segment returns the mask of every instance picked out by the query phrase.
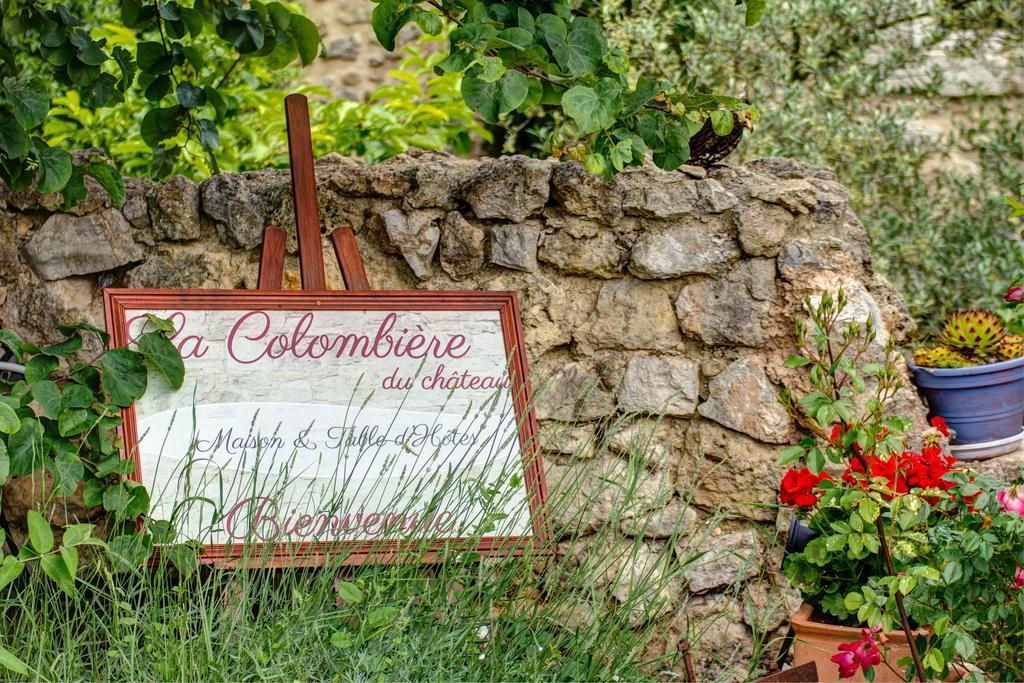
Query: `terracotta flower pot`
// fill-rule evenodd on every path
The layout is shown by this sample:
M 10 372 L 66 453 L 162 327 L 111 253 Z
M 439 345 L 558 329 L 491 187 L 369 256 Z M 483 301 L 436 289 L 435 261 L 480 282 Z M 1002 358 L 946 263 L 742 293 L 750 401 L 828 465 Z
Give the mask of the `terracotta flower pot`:
M 814 608 L 805 602 L 792 617 L 792 626 L 795 632 L 793 647 L 794 665 L 804 664 L 812 661 L 816 662 L 819 681 L 839 681 L 838 666 L 829 659 L 838 652 L 838 644 L 861 640 L 861 628 L 834 625 L 811 620 Z M 875 683 L 903 683 L 902 668 L 896 662 L 910 655 L 910 648 L 902 631 L 884 633 L 883 662 L 875 667 Z M 858 671 L 854 677 L 843 680 L 856 682 L 868 680 Z

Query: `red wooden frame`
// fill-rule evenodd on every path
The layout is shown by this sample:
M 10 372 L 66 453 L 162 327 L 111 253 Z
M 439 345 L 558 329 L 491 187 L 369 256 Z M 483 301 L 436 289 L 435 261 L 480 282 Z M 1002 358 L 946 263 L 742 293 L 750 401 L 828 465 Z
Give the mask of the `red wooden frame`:
M 535 553 L 543 552 L 549 533 L 543 507 L 547 494 L 538 440 L 538 425 L 533 409 L 518 299 L 515 292 L 475 291 L 343 291 L 106 289 L 104 295 L 106 326 L 114 347 L 128 344 L 127 310 L 242 310 L 259 308 L 266 310 L 416 310 L 450 311 L 491 310 L 499 313 L 509 369 L 533 532 L 532 536 L 484 536 L 478 546 L 468 547 L 457 538 L 438 539 L 412 547 L 409 541 L 337 541 L 329 543 L 306 541 L 282 544 L 252 543 L 245 547 L 211 544 L 204 547 L 201 558 L 204 562 L 225 565 L 244 563 L 267 567 L 296 566 L 319 566 L 341 556 L 339 564 L 356 565 L 368 562 L 433 561 L 443 549 L 450 548 L 490 555 L 521 554 L 528 544 Z M 125 456 L 135 460 L 134 480 L 142 482 L 135 408 L 123 409 Z

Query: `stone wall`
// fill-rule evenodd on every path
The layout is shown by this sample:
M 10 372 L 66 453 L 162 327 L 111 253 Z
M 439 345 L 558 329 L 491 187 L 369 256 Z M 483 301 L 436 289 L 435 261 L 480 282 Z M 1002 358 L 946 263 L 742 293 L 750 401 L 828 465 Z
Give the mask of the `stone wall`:
M 782 624 L 796 598 L 774 571 L 781 559 L 774 531 L 785 524 L 777 509 L 775 451 L 797 434 L 776 398 L 787 373 L 781 362 L 793 351 L 792 330 L 803 297 L 844 286 L 853 303 L 853 315 L 874 318 L 882 338 L 902 339 L 911 324 L 890 286 L 872 273 L 866 232 L 848 208 L 848 195 L 831 171 L 786 159 L 763 159 L 740 167 L 690 168 L 667 174 L 652 168 L 627 170 L 609 184 L 587 174 L 578 165 L 513 157 L 491 160 L 464 160 L 437 154 L 402 155 L 373 167 L 334 155 L 320 160 L 317 169 L 329 286 L 343 288 L 325 233 L 332 225 L 353 225 L 373 289 L 514 289 L 520 296 L 529 359 L 544 389 L 537 401 L 551 483 L 565 476 L 583 477 L 594 500 L 583 511 L 593 527 L 608 523 L 620 501 L 619 481 L 635 476 L 638 506 L 615 530 L 622 543 L 640 535 L 648 559 L 675 552 L 664 540 L 680 527 L 693 531 L 699 551 L 707 551 L 670 590 L 677 611 L 668 615 L 670 640 L 702 618 L 717 624 L 700 645 L 700 661 L 749 657 L 753 644 L 752 623 L 772 632 Z M 288 172 L 262 171 L 215 177 L 199 185 L 178 176 L 162 185 L 132 181 L 122 211 L 95 187 L 73 213 L 57 213 L 54 199 L 29 192 L 0 194 L 0 322 L 32 340 L 47 340 L 61 321 L 84 318 L 102 325 L 102 286 L 252 288 L 256 285 L 259 246 L 264 225 L 293 225 Z M 907 389 L 900 410 L 920 420 L 924 415 L 915 394 Z M 288 287 L 299 286 L 293 236 L 285 274 Z

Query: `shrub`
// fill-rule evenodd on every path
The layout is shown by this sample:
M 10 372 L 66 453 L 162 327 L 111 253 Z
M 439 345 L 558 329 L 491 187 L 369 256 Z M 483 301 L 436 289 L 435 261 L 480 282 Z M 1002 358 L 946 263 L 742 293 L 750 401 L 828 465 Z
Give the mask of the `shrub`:
M 871 234 L 876 266 L 901 292 L 925 334 L 955 308 L 992 307 L 1024 260 L 1024 246 L 1008 219 L 1004 196 L 1018 197 L 1023 180 L 1024 125 L 1019 110 L 981 98 L 939 102 L 937 74 L 925 72 L 910 86 L 908 75 L 922 70 L 929 50 L 943 50 L 948 57 L 981 53 L 979 46 L 995 40 L 1019 46 L 1024 25 L 1020 4 L 998 0 L 930 4 L 809 0 L 772 4 L 759 27 L 742 30 L 726 3 L 683 3 L 676 0 L 603 0 L 598 7 L 611 42 L 640 64 L 677 81 L 694 77 L 706 85 L 747 93 L 761 114 L 761 123 L 739 148 L 739 159 L 783 155 L 834 168 L 852 193 L 852 206 Z M 910 120 L 941 107 L 951 111 L 955 129 L 937 141 L 917 133 Z M 975 170 L 934 172 L 935 160 L 951 153 L 976 161 Z

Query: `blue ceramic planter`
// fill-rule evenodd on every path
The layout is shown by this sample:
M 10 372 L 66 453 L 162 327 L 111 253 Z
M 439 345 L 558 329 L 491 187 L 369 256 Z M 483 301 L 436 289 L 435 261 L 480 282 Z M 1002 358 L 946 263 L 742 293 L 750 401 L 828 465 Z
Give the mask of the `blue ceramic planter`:
M 980 443 L 1010 438 L 1021 433 L 1024 422 L 1024 357 L 1013 360 L 966 368 L 938 369 L 921 367 L 908 360 L 908 365 L 916 385 L 928 402 L 931 416 L 940 415 L 956 433 L 954 443 Z

